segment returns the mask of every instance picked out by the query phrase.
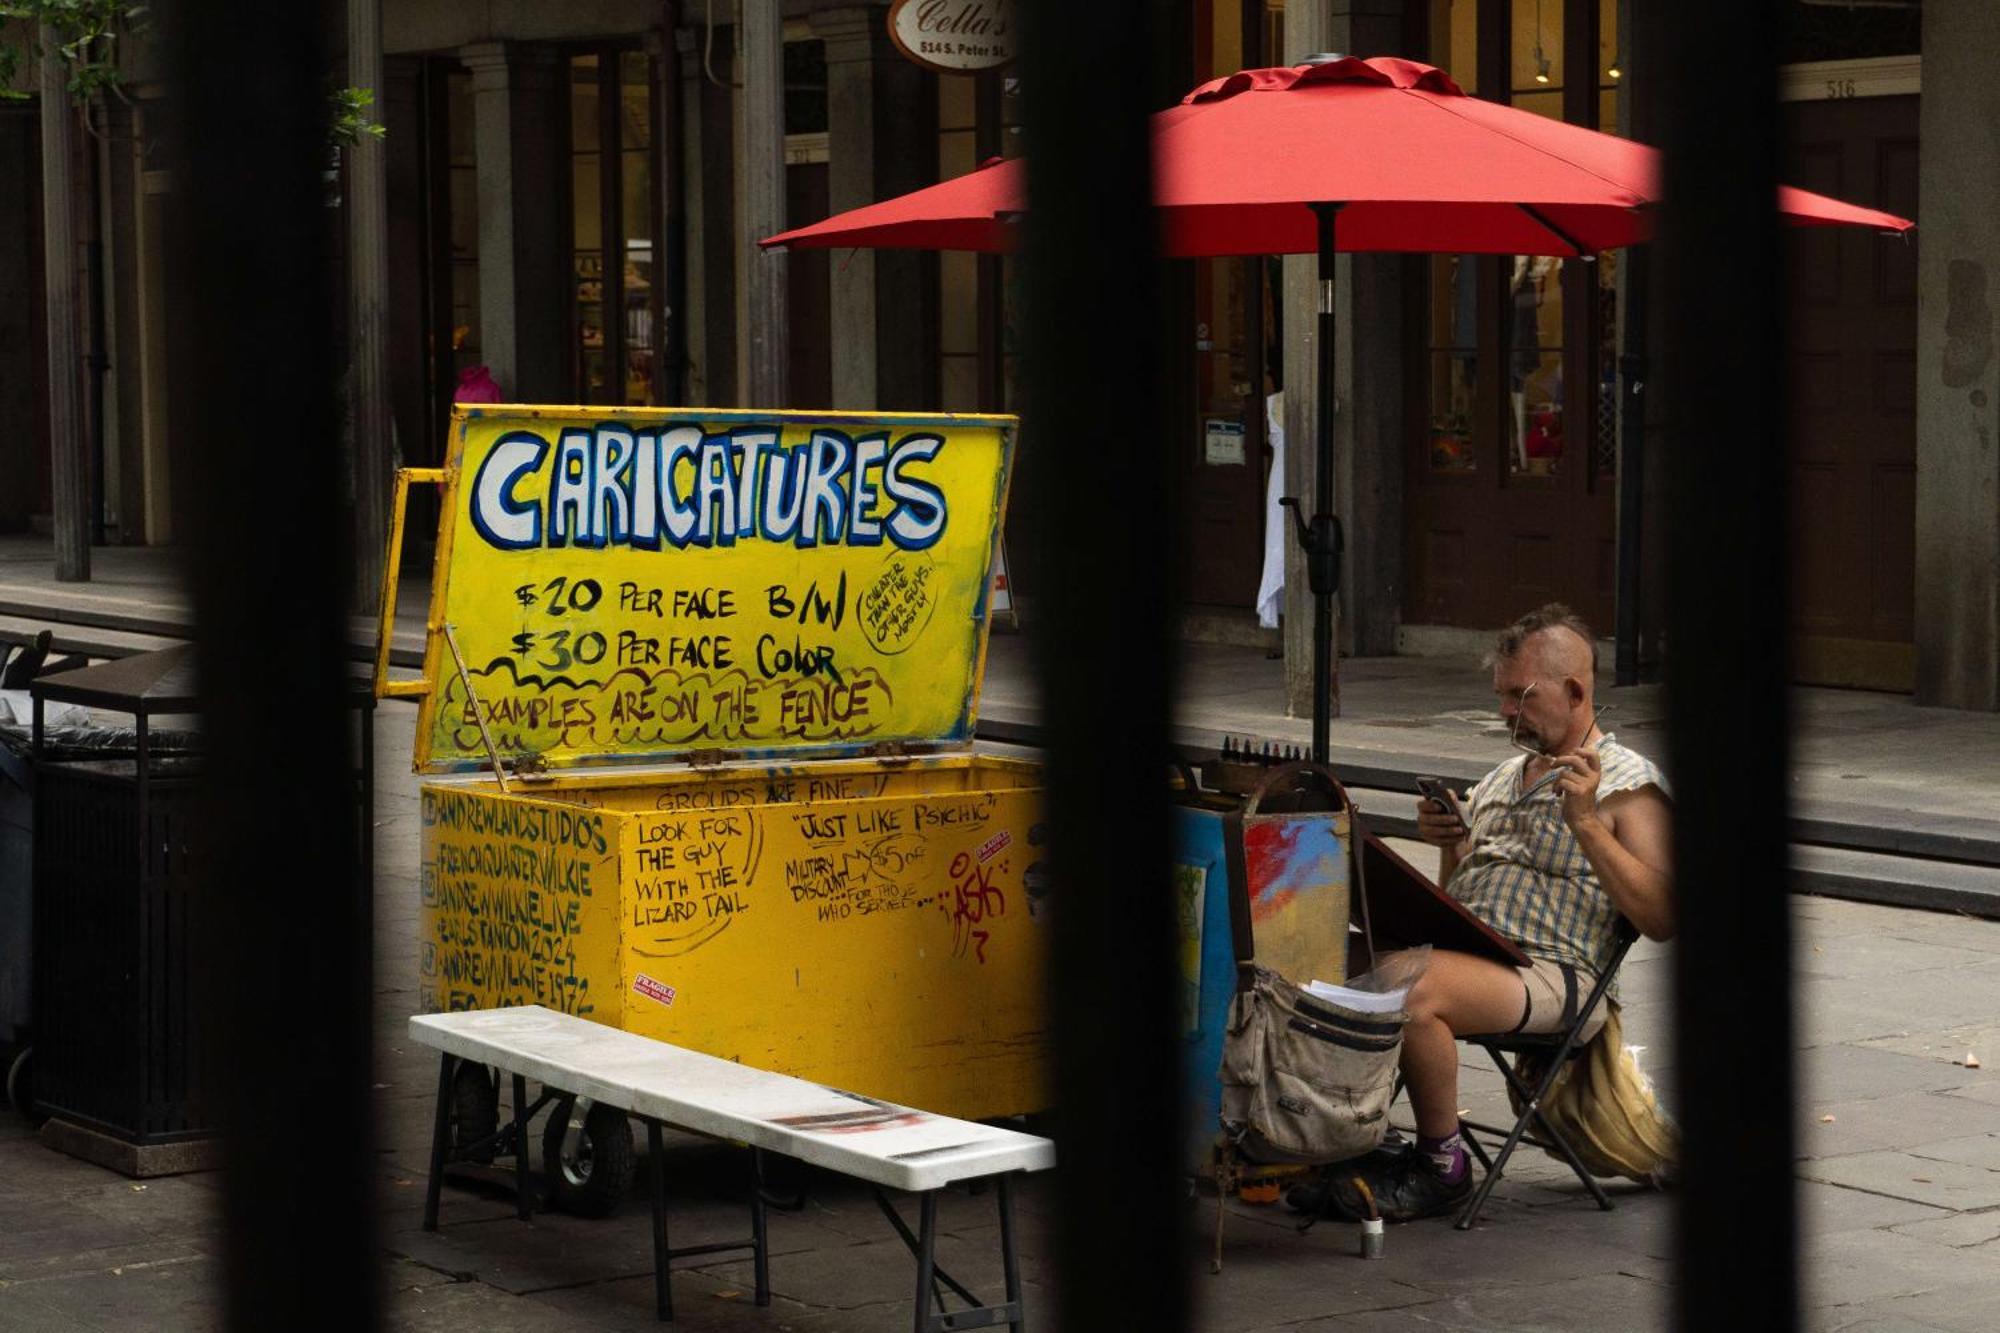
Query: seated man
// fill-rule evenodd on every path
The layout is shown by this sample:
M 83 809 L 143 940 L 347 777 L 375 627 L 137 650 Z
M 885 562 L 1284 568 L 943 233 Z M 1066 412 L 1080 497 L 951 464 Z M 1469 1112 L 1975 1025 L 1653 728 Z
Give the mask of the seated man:
M 1596 655 L 1589 627 L 1565 606 L 1550 603 L 1503 630 L 1491 656 L 1494 690 L 1517 747 L 1527 751 L 1501 764 L 1474 787 L 1461 815 L 1428 799 L 1419 805 L 1419 836 L 1442 851 L 1438 880 L 1454 898 L 1534 959 L 1525 970 L 1469 954 L 1438 950 L 1409 997 L 1401 1060 L 1419 1137 L 1413 1149 L 1393 1158 L 1373 1157 L 1360 1165 L 1383 1218 L 1406 1221 L 1454 1209 L 1473 1189 L 1468 1155 L 1458 1132 L 1458 1035 L 1561 1032 L 1572 1022 L 1613 942 L 1615 915 L 1622 914 L 1647 938 L 1664 941 L 1674 932 L 1670 813 L 1663 777 L 1655 765 L 1597 728 L 1593 703 Z M 1348 1204 L 1354 1168 L 1332 1171 L 1315 1199 L 1306 1186 L 1294 1206 L 1323 1205 L 1329 1187 L 1336 1205 Z M 1602 1004 L 1583 1034 L 1587 1041 L 1603 1023 Z

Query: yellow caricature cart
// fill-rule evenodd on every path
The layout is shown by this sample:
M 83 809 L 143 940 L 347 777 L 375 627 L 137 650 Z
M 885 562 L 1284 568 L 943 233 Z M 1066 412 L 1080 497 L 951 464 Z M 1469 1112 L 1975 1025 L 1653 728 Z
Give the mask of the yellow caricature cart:
M 1044 908 L 1035 898 L 1040 774 L 1032 765 L 970 752 L 987 636 L 988 572 L 1006 497 L 1014 418 L 494 406 L 456 408 L 448 467 L 400 473 L 376 690 L 420 699 L 415 768 L 441 777 L 422 786 L 422 1010 L 540 1004 L 700 1051 L 957 1117 L 986 1118 L 1042 1108 Z M 391 682 L 386 665 L 404 505 L 412 481 L 443 487 L 423 679 Z

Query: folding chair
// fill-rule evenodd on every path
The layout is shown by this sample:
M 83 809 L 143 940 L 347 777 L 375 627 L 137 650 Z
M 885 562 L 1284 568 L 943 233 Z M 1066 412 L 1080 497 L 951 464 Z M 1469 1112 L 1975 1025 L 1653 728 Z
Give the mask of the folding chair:
M 1561 1071 L 1584 1052 L 1585 1044 L 1578 1039 L 1590 1016 L 1598 1009 L 1639 932 L 1621 915 L 1616 921 L 1612 949 L 1593 986 L 1566 1032 L 1548 1034 L 1466 1035 L 1461 1040 L 1486 1050 L 1523 1107 L 1511 1130 L 1460 1120 L 1461 1137 L 1485 1170 L 1485 1178 L 1461 1210 L 1454 1224 L 1457 1230 L 1469 1230 L 1521 1141 L 1561 1155 L 1604 1212 L 1615 1206 L 1560 1133 L 1542 1115 L 1540 1107 Z M 1531 1087 L 1520 1074 L 1524 1058 L 1541 1058 L 1548 1061 L 1539 1083 Z M 1472 1131 L 1506 1137 L 1497 1154 L 1490 1158 Z M 1527 1134 L 1531 1120 L 1540 1133 L 1540 1138 Z M 1511 1065 L 1505 1056 L 1516 1057 Z

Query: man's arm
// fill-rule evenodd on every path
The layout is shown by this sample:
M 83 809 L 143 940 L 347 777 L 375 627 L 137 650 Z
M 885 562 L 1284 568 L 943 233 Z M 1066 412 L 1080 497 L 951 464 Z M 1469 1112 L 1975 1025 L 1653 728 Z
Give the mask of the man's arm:
M 1585 855 L 1615 906 L 1650 940 L 1671 939 L 1676 927 L 1672 886 L 1671 855 L 1671 812 L 1663 794 L 1653 785 L 1615 793 L 1599 801 L 1596 796 L 1599 772 L 1595 751 L 1585 750 L 1555 760 L 1571 771 L 1560 782 L 1563 793 L 1563 813 Z

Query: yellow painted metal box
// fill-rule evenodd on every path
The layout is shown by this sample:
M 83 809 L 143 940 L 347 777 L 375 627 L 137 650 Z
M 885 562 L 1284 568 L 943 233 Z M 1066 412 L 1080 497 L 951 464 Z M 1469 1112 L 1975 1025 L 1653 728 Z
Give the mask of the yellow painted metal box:
M 422 789 L 421 1008 L 426 1011 L 538 1003 L 710 1053 L 954 1116 L 991 1117 L 1043 1107 L 1045 905 L 1037 900 L 1039 773 L 1030 763 L 970 752 L 987 633 L 988 573 L 1004 507 L 1013 419 L 500 406 L 458 409 L 450 466 L 398 480 L 439 481 L 444 492 L 422 681 L 388 681 L 385 649 L 377 670 L 382 693 L 421 695 L 415 763 L 421 772 L 477 774 L 427 783 Z

